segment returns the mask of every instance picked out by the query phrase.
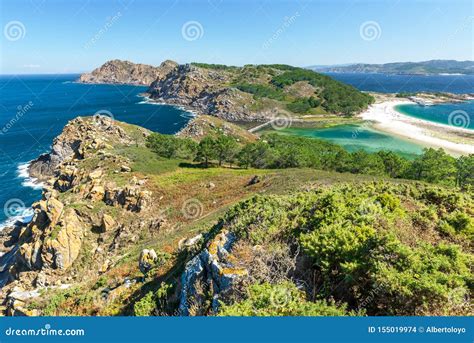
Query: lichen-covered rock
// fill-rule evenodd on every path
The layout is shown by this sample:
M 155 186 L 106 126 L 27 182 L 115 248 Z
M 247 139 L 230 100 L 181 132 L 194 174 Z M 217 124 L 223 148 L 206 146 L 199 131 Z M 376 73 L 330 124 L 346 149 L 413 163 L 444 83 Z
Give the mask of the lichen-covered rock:
M 42 257 L 44 265 L 51 268 L 63 269 L 68 269 L 79 255 L 80 250 L 84 233 L 82 225 L 77 215 L 74 210 L 68 209 L 65 213 L 58 226 L 54 227 L 49 238 L 43 244 L 42 253 Z
M 139 212 L 148 207 L 151 201 L 152 191 L 143 190 L 140 186 L 136 186 L 130 185 L 123 188 L 111 188 L 107 187 L 105 191 L 104 197 L 104 202 L 108 205 L 112 206 L 116 206 L 120 205 L 130 211 L 135 212 Z
M 248 272 L 245 268 L 241 268 L 233 264 L 231 256 L 231 250 L 236 238 L 233 234 L 225 230 L 219 233 L 210 241 L 205 249 L 187 263 L 185 270 L 181 277 L 182 288 L 181 289 L 179 310 L 181 315 L 189 315 L 191 304 L 196 305 L 197 297 L 197 283 L 204 283 L 209 291 L 213 293 L 212 309 L 215 313 L 218 310 L 220 294 L 230 288 L 235 280 L 247 276 Z
M 54 139 L 51 152 L 43 155 L 29 164 L 28 171 L 30 175 L 42 181 L 46 181 L 54 175 L 60 165 L 65 165 L 75 159 L 80 160 L 87 156 L 91 153 L 111 145 L 120 144 L 130 144 L 135 141 L 128 136 L 124 129 L 119 126 L 114 124 L 114 120 L 107 116 L 103 115 L 97 115 L 92 118 L 83 118 L 79 117 L 72 120 L 65 126 L 61 134 Z M 65 175 L 61 180 L 71 182 L 71 178 L 75 176 L 73 165 L 71 165 L 71 169 L 65 168 L 58 173 Z M 58 189 L 64 186 L 58 183 Z
M 154 249 L 143 249 L 140 255 L 139 260 L 139 268 L 141 272 L 145 275 L 147 274 L 158 259 L 158 257 Z
M 101 201 L 104 199 L 105 191 L 104 186 L 100 184 L 93 184 L 93 185 L 87 197 L 92 200 L 97 201 Z

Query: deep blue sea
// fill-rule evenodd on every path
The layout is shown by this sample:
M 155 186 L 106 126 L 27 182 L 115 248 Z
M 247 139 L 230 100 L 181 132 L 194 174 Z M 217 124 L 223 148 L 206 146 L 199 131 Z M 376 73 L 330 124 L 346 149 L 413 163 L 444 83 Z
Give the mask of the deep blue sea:
M 91 85 L 72 83 L 79 75 L 4 76 L 0 76 L 0 221 L 0 226 L 8 219 L 12 220 L 18 215 L 29 213 L 24 211 L 34 201 L 40 199 L 41 189 L 25 177 L 27 162 L 50 150 L 52 142 L 69 120 L 78 116 L 92 115 L 98 111 L 108 111 L 117 120 L 139 125 L 160 133 L 175 133 L 187 123 L 190 117 L 190 113 L 178 108 L 165 105 L 149 104 L 137 94 L 146 91 L 147 87 L 120 85 Z
M 474 75 L 430 75 L 426 76 L 420 75 L 392 75 L 373 73 L 326 73 L 326 74 L 339 81 L 352 85 L 362 91 L 369 91 L 386 93 L 415 92 L 425 91 L 430 92 L 447 92 L 460 94 L 469 93 L 474 93 Z

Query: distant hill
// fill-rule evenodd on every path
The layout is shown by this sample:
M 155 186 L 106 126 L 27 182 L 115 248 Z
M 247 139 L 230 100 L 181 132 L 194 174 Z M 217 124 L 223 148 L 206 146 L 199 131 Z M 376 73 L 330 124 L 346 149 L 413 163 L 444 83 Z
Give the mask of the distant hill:
M 431 61 L 415 62 L 400 62 L 381 64 L 361 64 L 363 63 L 347 65 L 325 66 L 311 66 L 307 68 L 319 72 L 364 73 L 375 73 L 398 74 L 416 74 L 425 75 L 448 74 L 474 74 L 474 61 L 439 60 L 429 60 Z

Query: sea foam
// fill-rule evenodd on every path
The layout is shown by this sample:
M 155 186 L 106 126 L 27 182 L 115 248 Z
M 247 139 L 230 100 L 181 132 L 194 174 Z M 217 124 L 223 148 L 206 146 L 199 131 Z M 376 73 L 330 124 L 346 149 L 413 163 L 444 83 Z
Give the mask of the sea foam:
M 29 187 L 35 189 L 42 189 L 43 187 L 43 183 L 39 181 L 37 180 L 39 179 L 30 176 L 28 172 L 28 169 L 30 162 L 26 162 L 28 163 L 20 163 L 17 168 L 18 176 L 19 177 L 23 179 L 22 186 L 27 187 Z

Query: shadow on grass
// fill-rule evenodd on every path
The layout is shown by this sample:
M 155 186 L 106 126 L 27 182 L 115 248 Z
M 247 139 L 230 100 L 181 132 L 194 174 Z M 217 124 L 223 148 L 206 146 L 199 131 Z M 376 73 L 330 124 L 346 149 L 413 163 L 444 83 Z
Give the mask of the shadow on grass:
M 206 169 L 210 167 L 213 167 L 209 164 L 207 167 L 204 163 L 198 163 L 184 162 L 180 162 L 178 165 L 179 167 L 184 168 L 202 169 Z
M 216 164 L 209 162 L 209 163 L 206 167 L 205 163 L 197 163 L 185 162 L 181 162 L 177 165 L 182 168 L 202 169 L 221 168 L 236 170 L 243 170 L 247 169 L 236 165 L 224 165 L 224 164 L 220 166 Z

